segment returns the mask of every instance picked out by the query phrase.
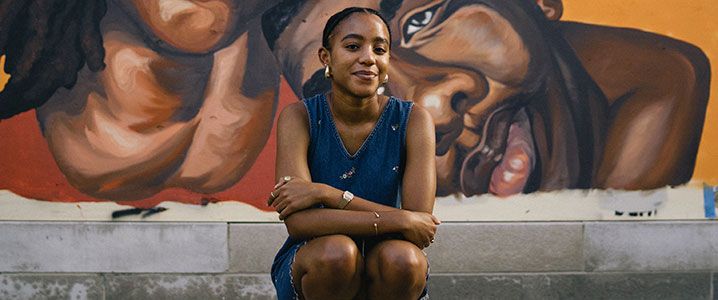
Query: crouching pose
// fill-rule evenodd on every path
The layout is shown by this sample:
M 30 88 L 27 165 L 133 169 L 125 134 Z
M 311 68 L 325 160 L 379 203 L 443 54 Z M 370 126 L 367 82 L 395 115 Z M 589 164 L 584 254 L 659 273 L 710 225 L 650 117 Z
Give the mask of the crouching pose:
M 417 299 L 427 294 L 428 262 L 422 249 L 433 243 L 439 221 L 432 214 L 436 184 L 434 127 L 429 113 L 411 102 L 381 95 L 381 86 L 387 82 L 390 53 L 390 32 L 386 22 L 374 9 L 351 7 L 333 15 L 326 23 L 318 56 L 325 68 L 325 76 L 331 79 L 331 91 L 307 98 L 284 109 L 278 120 L 276 176 L 278 182 L 267 201 L 276 210 L 288 229 L 289 237 L 278 253 L 272 267 L 272 279 L 280 299 Z

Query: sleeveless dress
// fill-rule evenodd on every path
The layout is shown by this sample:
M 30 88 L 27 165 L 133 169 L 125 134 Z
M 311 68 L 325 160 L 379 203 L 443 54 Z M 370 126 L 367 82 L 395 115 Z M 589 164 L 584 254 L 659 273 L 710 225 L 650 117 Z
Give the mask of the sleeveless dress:
M 302 101 L 308 113 L 310 139 L 307 159 L 312 181 L 326 184 L 343 191 L 347 190 L 359 197 L 385 205 L 400 208 L 401 183 L 406 156 L 406 129 L 410 112 L 413 106 L 412 102 L 390 97 L 374 128 L 357 151 L 352 155 L 346 149 L 336 128 L 326 97 L 322 93 Z M 291 267 L 298 249 L 308 241 L 296 240 L 289 237 L 278 252 L 272 265 L 271 276 L 277 292 L 278 299 L 298 299 L 291 273 Z M 389 235 L 376 238 L 353 238 L 363 256 L 375 244 L 386 238 L 400 238 L 400 235 Z M 421 297 L 425 297 L 427 293 L 426 288 Z

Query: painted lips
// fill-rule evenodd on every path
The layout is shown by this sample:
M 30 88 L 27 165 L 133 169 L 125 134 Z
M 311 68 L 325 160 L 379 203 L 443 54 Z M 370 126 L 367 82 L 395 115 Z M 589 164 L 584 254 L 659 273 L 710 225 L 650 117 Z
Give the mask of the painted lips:
M 471 196 L 489 193 L 503 197 L 522 192 L 527 182 L 530 174 L 536 162 L 536 156 L 532 140 L 528 118 L 523 110 L 513 107 L 503 109 L 497 109 L 488 118 L 483 128 L 482 139 L 476 147 L 468 153 L 461 164 L 461 169 L 459 173 L 459 180 L 461 191 L 465 196 Z

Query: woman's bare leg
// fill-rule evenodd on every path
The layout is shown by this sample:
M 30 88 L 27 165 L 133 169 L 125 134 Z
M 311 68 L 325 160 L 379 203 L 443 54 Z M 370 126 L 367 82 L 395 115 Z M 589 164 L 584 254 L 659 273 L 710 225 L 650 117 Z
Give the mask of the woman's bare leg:
M 344 235 L 332 235 L 315 238 L 298 250 L 292 269 L 292 275 L 294 279 L 294 284 L 304 299 L 352 299 L 357 293 L 360 287 L 363 270 L 363 260 L 359 250 L 352 239 Z
M 407 299 L 416 300 L 421 294 L 426 284 L 426 274 L 428 266 L 428 262 L 423 252 L 413 244 L 409 242 L 401 240 L 388 240 L 380 243 L 373 248 L 366 256 L 366 273 L 368 284 L 369 299 Z

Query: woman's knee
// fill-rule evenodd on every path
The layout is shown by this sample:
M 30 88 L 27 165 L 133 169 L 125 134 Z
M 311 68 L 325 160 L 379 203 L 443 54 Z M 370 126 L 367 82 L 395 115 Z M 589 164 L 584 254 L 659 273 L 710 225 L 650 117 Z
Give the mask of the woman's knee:
M 361 272 L 362 265 L 360 253 L 354 241 L 347 236 L 339 235 L 321 237 L 314 246 L 312 245 L 312 253 L 307 261 L 306 268 L 308 272 L 313 271 L 328 275 L 336 280 L 345 281 L 355 277 L 356 273 Z
M 409 289 L 423 287 L 426 282 L 426 276 L 428 265 L 426 257 L 421 250 L 409 242 L 403 241 L 387 241 L 385 245 L 379 245 L 375 254 L 376 265 L 374 277 L 378 277 L 383 283 L 399 286 L 404 286 Z

